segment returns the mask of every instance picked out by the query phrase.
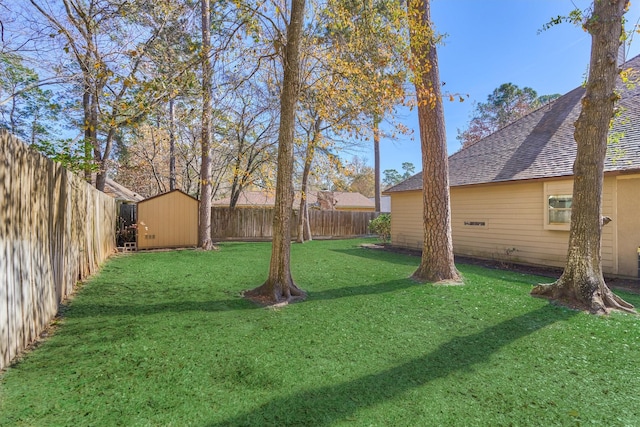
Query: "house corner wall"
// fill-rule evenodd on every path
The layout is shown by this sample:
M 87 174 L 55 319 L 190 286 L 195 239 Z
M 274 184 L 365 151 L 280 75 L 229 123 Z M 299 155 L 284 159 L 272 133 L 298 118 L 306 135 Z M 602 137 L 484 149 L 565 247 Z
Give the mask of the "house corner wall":
M 423 204 L 421 191 L 409 191 L 405 192 L 392 193 L 391 198 L 391 245 L 399 247 L 418 250 L 422 249 L 424 237 L 423 226 Z
M 606 228 L 614 224 L 617 240 L 617 275 L 624 277 L 638 278 L 638 273 L 640 266 L 640 254 L 638 251 L 640 247 L 640 175 L 624 176 L 618 177 L 616 181 L 617 193 L 616 203 L 617 213 L 612 222 Z

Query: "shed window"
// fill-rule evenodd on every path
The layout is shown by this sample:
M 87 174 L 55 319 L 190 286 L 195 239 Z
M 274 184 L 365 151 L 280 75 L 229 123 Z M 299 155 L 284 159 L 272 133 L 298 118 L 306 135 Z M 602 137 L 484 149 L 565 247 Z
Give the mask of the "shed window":
M 548 195 L 548 220 L 547 224 L 551 225 L 558 224 L 570 224 L 572 200 L 572 195 Z

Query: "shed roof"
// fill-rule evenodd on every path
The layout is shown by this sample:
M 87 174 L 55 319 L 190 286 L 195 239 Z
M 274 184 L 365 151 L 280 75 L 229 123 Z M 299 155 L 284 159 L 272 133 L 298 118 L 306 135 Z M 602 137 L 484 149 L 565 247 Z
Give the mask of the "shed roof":
M 118 201 L 125 202 L 135 203 L 143 200 L 145 197 L 118 183 L 112 179 L 107 177 L 105 181 L 104 193 L 112 197 Z M 95 186 L 96 182 L 97 175 L 94 171 L 91 176 L 91 185 Z
M 449 157 L 449 176 L 450 186 L 460 186 L 568 176 L 573 175 L 573 164 L 576 154 L 576 144 L 573 137 L 574 125 L 581 111 L 581 100 L 585 92 L 584 87 L 578 87 L 557 99 Z M 609 145 L 605 167 L 605 173 L 640 171 L 640 87 L 637 83 L 634 87 L 626 87 L 620 79 L 617 86 L 622 97 L 617 105 L 623 109 L 622 116 L 614 122 L 613 132 L 621 136 L 619 141 Z M 422 189 L 422 174 L 418 173 L 384 192 L 389 193 Z M 624 64 L 623 68 L 632 68 L 640 73 L 640 54 Z
M 142 195 L 138 194 L 109 178 L 107 178 L 105 182 L 105 188 L 104 192 L 109 195 L 113 197 L 117 200 L 127 202 L 141 202 L 144 198 Z
M 147 198 L 141 201 L 140 202 L 140 203 L 144 203 L 148 201 L 163 197 L 173 193 L 177 193 L 187 197 L 189 199 L 191 199 L 198 203 L 199 203 L 199 200 L 192 196 L 179 189 L 175 189 L 167 192 L 158 194 Z

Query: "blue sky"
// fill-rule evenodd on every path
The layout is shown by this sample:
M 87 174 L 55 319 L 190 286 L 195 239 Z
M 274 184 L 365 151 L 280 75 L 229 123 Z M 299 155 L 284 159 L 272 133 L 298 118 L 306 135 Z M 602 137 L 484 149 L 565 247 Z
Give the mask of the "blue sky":
M 578 86 L 584 81 L 589 60 L 591 41 L 589 34 L 570 24 L 562 24 L 538 34 L 538 30 L 553 17 L 560 15 L 566 16 L 576 6 L 584 10 L 592 1 L 583 0 L 431 0 L 432 18 L 439 32 L 447 34 L 444 44 L 438 48 L 441 81 L 447 82 L 443 89 L 456 93 L 468 94 L 469 98 L 464 103 L 444 101 L 448 151 L 451 155 L 459 149 L 460 145 L 456 138 L 457 130 L 465 127 L 473 108 L 473 102 L 485 102 L 488 94 L 503 83 L 511 82 L 521 87 L 532 87 L 539 95 L 558 93 L 563 94 Z M 416 113 L 405 110 L 399 113 L 398 119 L 414 131 L 414 137 L 402 137 L 394 141 L 386 139 L 381 141 L 381 170 L 394 169 L 401 171 L 402 162 L 413 162 L 417 173 L 421 167 L 420 143 L 417 137 L 418 125 Z M 633 0 L 629 11 L 626 15 L 628 29 L 640 20 L 640 1 Z M 640 54 L 640 33 L 636 36 L 627 55 L 628 59 Z M 356 154 L 367 159 L 368 163 L 373 166 L 373 150 L 372 147 Z

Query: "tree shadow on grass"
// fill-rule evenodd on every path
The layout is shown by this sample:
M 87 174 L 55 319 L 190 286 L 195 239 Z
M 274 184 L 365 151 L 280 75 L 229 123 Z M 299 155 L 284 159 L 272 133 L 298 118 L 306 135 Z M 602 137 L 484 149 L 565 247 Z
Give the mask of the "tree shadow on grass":
M 329 300 L 356 296 L 375 295 L 394 292 L 400 290 L 422 285 L 408 279 L 401 279 L 369 284 L 358 286 L 349 286 L 340 288 L 336 288 L 319 291 L 309 291 L 308 301 L 319 300 Z
M 339 384 L 317 388 L 274 399 L 257 408 L 221 422 L 211 422 L 209 426 L 286 425 L 301 425 L 328 426 L 352 417 L 359 411 L 397 397 L 408 391 L 458 371 L 470 370 L 475 365 L 485 362 L 499 349 L 517 340 L 556 322 L 566 320 L 578 313 L 550 305 L 546 305 L 538 309 L 504 321 L 477 333 L 461 337 L 457 337 L 443 344 L 434 351 L 423 356 L 384 371 Z
M 236 299 L 231 299 L 204 301 L 184 301 L 153 303 L 127 304 L 118 304 L 82 303 L 72 305 L 70 310 L 66 309 L 67 316 L 76 318 L 102 316 L 135 316 L 154 315 L 159 313 L 204 312 L 221 312 L 235 310 L 246 310 L 263 308 L 238 295 Z M 309 290 L 308 298 L 304 301 L 328 300 L 358 296 L 384 294 L 419 285 L 409 279 L 399 279 L 390 281 L 357 286 L 350 286 L 319 291 Z
M 397 254 L 381 249 L 370 249 L 359 247 L 355 248 L 345 249 L 331 249 L 332 252 L 336 252 L 347 255 L 364 258 L 376 261 L 387 262 L 397 264 L 417 267 L 420 261 L 419 258 L 403 254 Z
M 203 312 L 221 312 L 233 310 L 246 310 L 259 308 L 260 307 L 239 296 L 235 299 L 204 301 L 185 301 L 139 304 L 114 304 L 82 303 L 72 305 L 67 315 L 71 318 L 102 316 L 135 316 L 152 315 L 160 313 L 169 313 L 192 312 L 198 311 Z

